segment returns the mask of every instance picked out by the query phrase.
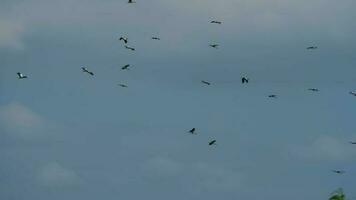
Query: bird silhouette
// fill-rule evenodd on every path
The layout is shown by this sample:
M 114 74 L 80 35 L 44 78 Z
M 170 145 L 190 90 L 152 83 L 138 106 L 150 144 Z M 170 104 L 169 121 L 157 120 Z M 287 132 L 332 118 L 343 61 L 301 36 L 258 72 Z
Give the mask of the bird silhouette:
M 128 38 L 124 37 L 120 37 L 119 40 L 121 41 L 122 40 L 126 45 L 128 42 Z
M 220 46 L 217 44 L 210 44 L 209 46 L 213 48 L 217 48 L 216 49 Z
M 193 128 L 190 130 L 189 131 L 191 134 L 195 134 L 195 130 L 197 129 Z
M 241 80 L 243 84 L 244 83 L 248 83 L 249 79 L 248 79 L 244 77 L 243 76 Z
M 309 50 L 314 50 L 318 48 L 317 46 L 310 46 L 305 49 Z
M 216 140 L 213 140 L 208 143 L 209 145 L 210 146 L 216 144 Z
M 19 79 L 23 79 L 28 78 L 28 77 L 19 72 L 17 72 L 18 78 Z
M 351 95 L 356 96 L 356 92 L 349 92 Z
M 135 51 L 135 48 L 125 45 L 125 48 L 131 50 L 131 51 Z
M 125 70 L 129 70 L 130 64 L 126 64 L 128 65 L 125 65 L 120 69 Z
M 152 40 L 160 40 L 160 38 L 158 37 L 152 37 Z
M 344 174 L 346 172 L 342 170 L 333 170 L 331 171 L 337 174 Z
M 82 67 L 82 71 L 89 74 L 93 76 L 95 74 L 93 72 L 89 71 L 86 67 Z
M 222 24 L 222 22 L 213 20 L 214 21 L 209 22 L 211 23 L 220 24 Z
M 136 3 L 136 2 L 132 0 L 128 0 L 128 3 Z
M 348 143 L 355 145 L 356 145 L 356 142 L 352 141 L 351 141 Z
M 310 91 L 317 92 L 319 91 L 319 89 L 313 88 L 309 88 L 308 90 Z
M 205 81 L 202 80 L 201 82 L 204 84 L 209 85 L 212 83 Z
M 268 96 L 268 97 L 272 98 L 276 98 L 278 96 L 273 94 Z
M 117 84 L 120 86 L 124 88 L 127 88 L 128 86 L 124 84 Z

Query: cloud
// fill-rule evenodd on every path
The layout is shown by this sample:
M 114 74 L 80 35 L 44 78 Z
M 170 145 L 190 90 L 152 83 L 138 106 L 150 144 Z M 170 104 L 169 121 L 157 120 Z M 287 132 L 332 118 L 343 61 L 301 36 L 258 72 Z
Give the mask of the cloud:
M 24 45 L 22 39 L 23 34 L 24 32 L 24 28 L 22 24 L 18 22 L 14 21 L 2 20 L 0 18 L 0 48 L 11 48 L 15 49 L 20 50 L 24 49 Z
M 315 139 L 311 144 L 299 147 L 293 148 L 292 153 L 298 157 L 305 159 L 316 160 L 336 161 L 343 160 L 348 160 L 352 159 L 356 157 L 356 150 L 349 145 L 347 141 L 336 138 L 329 136 L 322 135 Z
M 0 106 L 0 129 L 7 134 L 18 139 L 22 139 L 27 140 L 37 138 L 42 136 L 45 128 L 45 120 L 40 116 L 36 113 L 22 104 L 14 102 L 4 106 Z
M 47 164 L 43 167 L 40 170 L 37 175 L 38 180 L 41 185 L 48 187 L 56 187 L 54 188 L 63 187 L 69 187 L 78 185 L 81 181 L 80 177 L 72 170 L 64 167 L 60 165 L 60 164 L 56 162 L 52 162 Z

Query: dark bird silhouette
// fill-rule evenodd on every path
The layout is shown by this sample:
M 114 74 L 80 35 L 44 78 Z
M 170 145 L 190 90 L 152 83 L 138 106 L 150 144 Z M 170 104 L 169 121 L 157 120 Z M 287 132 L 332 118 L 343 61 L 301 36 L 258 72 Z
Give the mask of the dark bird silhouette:
M 209 85 L 212 83 L 205 81 L 202 80 L 201 82 L 204 84 Z
M 128 3 L 136 3 L 136 2 L 132 0 L 128 0 Z
M 344 174 L 346 172 L 342 170 L 333 170 L 331 171 L 337 174 Z
M 241 80 L 243 84 L 244 83 L 248 83 L 249 79 L 248 79 L 244 77 L 243 76 Z
M 117 84 L 120 86 L 124 88 L 127 88 L 128 86 L 124 84 Z
M 130 64 L 126 64 L 128 65 L 125 65 L 120 69 L 124 70 L 128 70 L 130 66 Z
M 355 145 L 356 145 L 356 142 L 351 141 L 348 143 Z
M 190 130 L 189 131 L 191 134 L 195 134 L 195 130 L 197 129 L 193 128 Z
M 278 96 L 273 94 L 268 96 L 268 97 L 272 98 L 276 98 Z
M 317 46 L 310 46 L 305 49 L 309 50 L 314 50 L 318 48 Z
M 208 143 L 209 145 L 210 146 L 216 144 L 216 140 L 213 140 Z
M 19 79 L 23 79 L 28 78 L 28 77 L 19 72 L 17 72 L 18 78 Z
M 220 46 L 217 44 L 210 44 L 209 46 L 213 48 L 217 48 L 216 49 Z
M 308 90 L 310 91 L 317 92 L 319 91 L 319 89 L 313 88 L 309 88 Z
M 158 37 L 152 37 L 152 40 L 160 40 L 160 38 Z
M 135 48 L 125 45 L 125 48 L 131 50 L 131 51 L 135 51 Z
M 128 42 L 128 38 L 124 37 L 120 37 L 119 40 L 121 41 L 122 40 L 126 45 Z
M 351 95 L 356 96 L 356 92 L 349 92 Z
M 93 72 L 89 71 L 86 67 L 82 67 L 82 71 L 89 74 L 93 76 L 95 74 Z
M 213 20 L 214 21 L 209 22 L 211 23 L 220 24 L 222 24 L 222 22 Z

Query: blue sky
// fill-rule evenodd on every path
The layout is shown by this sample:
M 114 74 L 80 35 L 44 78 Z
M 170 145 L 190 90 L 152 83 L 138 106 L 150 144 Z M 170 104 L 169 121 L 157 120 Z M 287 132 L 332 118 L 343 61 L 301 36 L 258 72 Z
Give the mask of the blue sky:
M 165 0 L 138 1 L 134 4 L 128 4 L 124 1 L 72 0 L 55 1 L 35 0 L 0 0 L 0 199 L 74 199 L 204 199 L 304 199 L 326 199 L 333 190 L 342 187 L 349 199 L 355 199 L 356 147 L 347 143 L 356 139 L 354 120 L 356 116 L 355 97 L 347 93 L 355 90 L 356 58 L 354 54 L 356 46 L 354 19 L 356 2 L 351 0 L 336 1 L 322 0 L 301 1 L 263 0 L 226 0 L 222 1 L 204 0 L 183 1 Z M 136 48 L 135 52 L 127 51 L 118 39 L 121 35 L 129 37 L 129 44 Z M 94 72 L 95 77 L 81 72 L 82 65 Z M 244 75 L 251 79 L 248 85 L 241 85 L 240 79 Z M 17 80 L 17 71 L 28 75 L 29 79 Z M 346 170 L 344 175 L 332 174 L 332 169 Z M 194 126 L 197 130 L 197 136 L 186 133 Z M 131 70 L 124 71 L 119 68 L 126 64 L 131 64 Z M 209 48 L 210 43 L 220 43 L 219 49 Z M 207 145 L 212 138 L 217 140 L 217 146 Z M 221 20 L 222 25 L 210 24 L 210 20 Z M 317 45 L 317 50 L 307 51 L 305 47 Z M 319 92 L 309 92 L 307 88 L 320 88 Z M 118 83 L 128 84 L 128 88 L 119 88 Z M 213 84 L 209 86 L 201 84 L 202 79 Z M 271 94 L 279 95 L 276 99 L 267 98 Z M 161 37 L 160 41 L 150 40 L 154 36 Z

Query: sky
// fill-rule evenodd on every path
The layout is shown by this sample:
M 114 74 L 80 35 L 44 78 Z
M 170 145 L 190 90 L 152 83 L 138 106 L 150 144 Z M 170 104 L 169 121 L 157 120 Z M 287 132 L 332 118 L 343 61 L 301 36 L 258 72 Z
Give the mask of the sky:
M 331 192 L 342 186 L 348 199 L 355 199 L 356 149 L 349 141 L 356 141 L 356 98 L 348 93 L 356 90 L 356 71 L 355 0 L 305 0 L 190 0 L 138 0 L 132 5 L 123 0 L 67 0 L 59 1 L 37 0 L 0 0 L 0 200 L 50 200 L 143 199 L 226 199 L 272 200 L 279 199 L 327 199 Z M 129 45 L 135 47 L 136 51 L 128 51 L 119 40 L 121 36 L 129 37 Z M 80 69 L 85 66 L 96 75 L 91 76 Z M 17 71 L 27 75 L 27 79 L 18 80 Z M 346 170 L 344 175 L 333 174 L 330 170 Z M 249 77 L 249 84 L 240 84 L 243 76 Z M 194 126 L 198 134 L 192 135 L 187 132 Z M 213 42 L 220 45 L 217 50 L 208 46 Z M 130 70 L 120 70 L 125 64 L 131 64 Z M 211 24 L 211 20 L 223 21 L 221 25 Z M 217 139 L 217 144 L 209 147 L 208 142 Z M 309 46 L 318 46 L 317 50 L 305 50 Z M 209 86 L 202 84 L 202 80 L 212 82 Z M 318 88 L 319 92 L 308 91 L 308 88 Z M 129 88 L 122 88 L 117 84 L 126 84 Z M 276 94 L 278 98 L 267 98 L 271 94 Z M 159 41 L 150 38 L 161 37 Z

